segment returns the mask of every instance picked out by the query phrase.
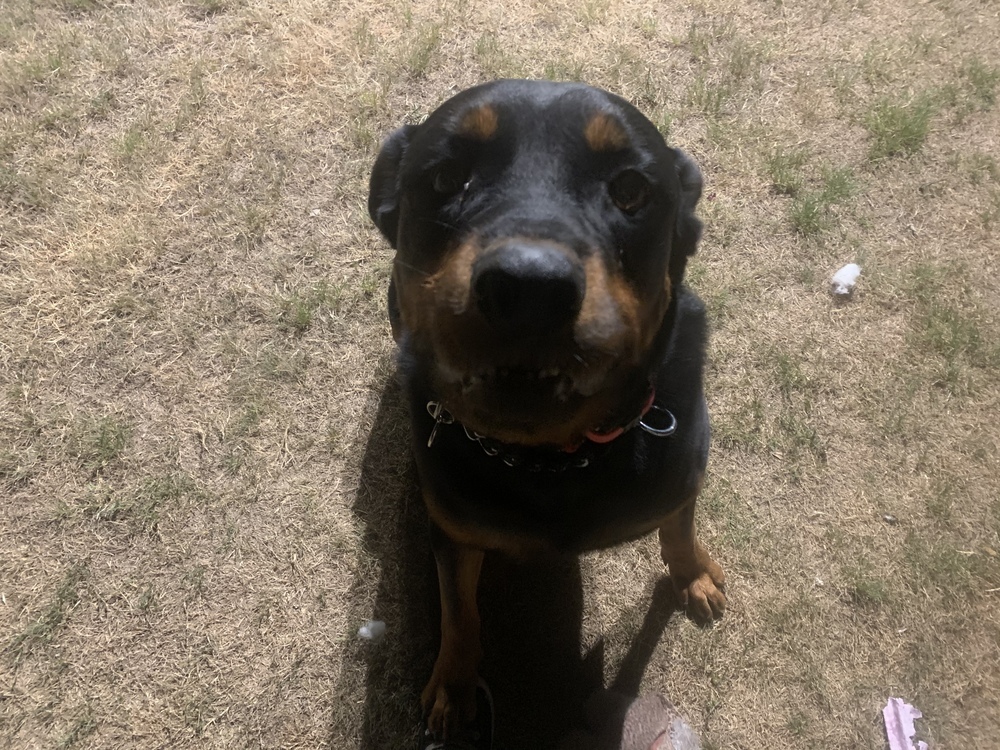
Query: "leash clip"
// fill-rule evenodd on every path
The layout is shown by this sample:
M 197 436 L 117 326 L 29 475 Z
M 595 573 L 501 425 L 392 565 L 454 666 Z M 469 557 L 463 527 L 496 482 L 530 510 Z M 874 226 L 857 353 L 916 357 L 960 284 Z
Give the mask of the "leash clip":
M 434 441 L 440 424 L 451 424 L 455 421 L 452 414 L 444 408 L 442 402 L 430 401 L 426 405 L 426 409 L 435 422 L 427 442 L 427 448 L 432 447 Z
M 677 428 L 677 419 L 669 410 L 661 406 L 652 404 L 648 412 L 641 417 L 638 424 L 643 431 L 656 437 L 668 437 L 674 434 Z M 666 422 L 666 426 L 660 427 L 647 423 L 646 419 L 655 413 L 661 415 Z

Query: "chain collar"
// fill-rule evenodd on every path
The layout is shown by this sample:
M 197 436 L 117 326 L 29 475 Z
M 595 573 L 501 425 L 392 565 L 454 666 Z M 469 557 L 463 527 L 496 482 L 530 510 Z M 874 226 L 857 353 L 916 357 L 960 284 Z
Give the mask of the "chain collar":
M 607 431 L 592 430 L 586 433 L 586 439 L 579 445 L 563 449 L 543 448 L 505 443 L 481 434 L 459 423 L 468 439 L 479 444 L 485 455 L 497 457 L 510 467 L 521 467 L 533 472 L 547 471 L 558 472 L 573 468 L 585 468 L 605 451 L 610 443 L 636 426 L 654 437 L 664 438 L 673 435 L 677 428 L 677 420 L 669 410 L 655 402 L 655 392 L 651 387 L 649 397 L 641 413 L 629 424 Z M 449 425 L 457 423 L 454 417 L 439 401 L 428 401 L 426 405 L 427 412 L 435 422 L 427 443 L 428 448 L 433 447 L 440 425 Z

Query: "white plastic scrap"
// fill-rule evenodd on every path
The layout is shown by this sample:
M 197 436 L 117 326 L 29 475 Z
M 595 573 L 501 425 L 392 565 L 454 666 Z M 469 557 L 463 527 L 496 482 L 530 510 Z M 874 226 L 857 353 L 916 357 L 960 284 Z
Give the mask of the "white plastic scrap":
M 912 740 L 916 731 L 914 723 L 915 719 L 922 718 L 922 713 L 913 706 L 898 698 L 889 697 L 886 707 L 882 711 L 890 750 L 928 750 L 928 743 L 919 740 L 915 746 Z
M 853 291 L 854 287 L 861 272 L 860 266 L 854 263 L 846 265 L 837 271 L 833 276 L 831 280 L 832 290 L 833 294 L 840 296 L 849 296 Z
M 357 635 L 362 639 L 377 642 L 385 635 L 386 625 L 384 621 L 373 620 L 367 622 L 359 628 Z
M 669 729 L 669 737 L 671 745 L 665 745 L 665 750 L 701 750 L 701 744 L 697 735 L 689 725 L 682 719 L 678 717 L 673 720 Z

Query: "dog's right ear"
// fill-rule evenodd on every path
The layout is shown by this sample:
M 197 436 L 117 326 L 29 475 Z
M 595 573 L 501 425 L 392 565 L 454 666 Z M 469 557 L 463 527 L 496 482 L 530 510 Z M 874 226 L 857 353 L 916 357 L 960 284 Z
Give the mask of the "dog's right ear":
M 368 204 L 369 216 L 394 249 L 397 244 L 400 184 L 399 177 L 399 167 L 416 125 L 405 125 L 392 133 L 383 144 L 375 162 L 370 179 Z

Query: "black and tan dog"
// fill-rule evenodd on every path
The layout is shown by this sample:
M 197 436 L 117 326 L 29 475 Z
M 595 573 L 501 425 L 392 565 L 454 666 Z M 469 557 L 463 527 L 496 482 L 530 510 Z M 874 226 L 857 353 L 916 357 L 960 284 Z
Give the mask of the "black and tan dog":
M 451 98 L 418 126 L 405 126 L 387 138 L 370 178 L 369 214 L 396 251 L 389 293 L 389 312 L 412 416 L 413 439 L 423 494 L 432 522 L 442 606 L 442 646 L 423 700 L 430 729 L 441 735 L 471 719 L 481 650 L 476 590 L 485 549 L 521 555 L 546 548 L 575 552 L 610 546 L 658 530 L 663 558 L 681 603 L 696 621 L 707 622 L 722 616 L 724 574 L 694 537 L 694 509 L 707 461 L 710 428 L 701 380 L 707 323 L 701 301 L 682 284 L 687 258 L 695 251 L 702 226 L 693 213 L 703 185 L 698 168 L 686 155 L 667 146 L 658 131 L 638 110 L 617 96 L 584 85 L 528 81 L 499 81 L 469 89 Z

